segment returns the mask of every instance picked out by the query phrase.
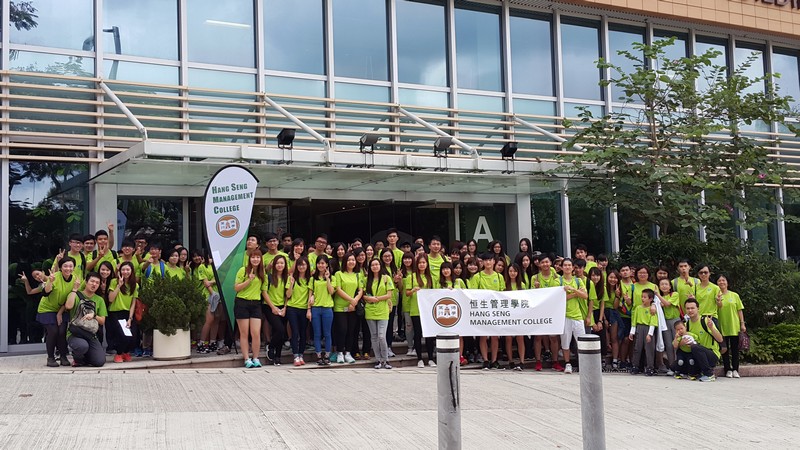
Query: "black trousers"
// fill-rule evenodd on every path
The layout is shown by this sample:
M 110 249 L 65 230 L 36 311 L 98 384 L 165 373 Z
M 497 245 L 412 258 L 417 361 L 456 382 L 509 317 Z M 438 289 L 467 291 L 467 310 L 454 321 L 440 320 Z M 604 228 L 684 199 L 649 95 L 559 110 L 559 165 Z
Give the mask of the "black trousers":
M 119 320 L 127 320 L 129 316 L 129 311 L 110 311 L 108 315 L 105 328 L 107 336 L 108 349 L 116 351 L 117 354 L 128 353 L 132 351 L 136 346 L 137 326 L 135 320 L 132 320 L 130 329 L 132 336 L 126 336 L 122 328 L 119 323 Z
M 270 341 L 268 347 L 268 358 L 272 359 L 280 356 L 283 344 L 287 341 L 286 330 L 286 324 L 288 320 L 285 316 L 279 316 L 274 314 L 268 305 L 264 305 L 264 313 L 271 329 Z M 259 346 L 261 343 L 253 343 L 254 346 Z M 277 308 L 281 311 L 285 306 Z
M 414 345 L 418 360 L 423 360 L 422 351 L 422 346 L 421 342 L 423 334 L 420 317 L 418 316 L 411 316 L 412 323 L 414 331 Z M 426 350 L 430 361 L 434 359 L 434 338 L 430 337 L 425 339 Z
M 358 352 L 357 341 L 357 336 L 359 324 L 359 318 L 355 312 L 334 312 L 333 333 L 333 342 L 337 352 L 347 352 L 354 353 Z
M 727 351 L 722 356 L 723 363 L 725 371 L 738 370 L 739 366 L 739 338 L 737 334 L 736 336 L 724 336 L 724 341 L 727 346 Z

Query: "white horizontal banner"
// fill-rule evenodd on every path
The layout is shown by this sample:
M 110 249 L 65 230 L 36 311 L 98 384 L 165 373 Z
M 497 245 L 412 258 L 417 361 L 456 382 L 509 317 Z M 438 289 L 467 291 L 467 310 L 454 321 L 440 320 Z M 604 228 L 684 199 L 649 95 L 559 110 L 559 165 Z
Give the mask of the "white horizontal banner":
M 488 290 L 466 289 L 424 289 L 417 292 L 423 336 L 431 337 L 443 332 L 455 333 L 461 336 L 508 336 L 531 335 L 559 335 L 563 333 L 566 303 L 566 294 L 561 286 L 541 289 L 499 292 Z

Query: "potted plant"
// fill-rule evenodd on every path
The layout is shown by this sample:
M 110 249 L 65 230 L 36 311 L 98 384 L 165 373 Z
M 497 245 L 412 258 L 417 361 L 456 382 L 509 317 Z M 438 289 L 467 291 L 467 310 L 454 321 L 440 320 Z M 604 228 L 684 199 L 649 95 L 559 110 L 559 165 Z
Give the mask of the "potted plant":
M 150 280 L 143 282 L 140 288 L 140 300 L 147 306 L 147 311 L 140 326 L 144 330 L 153 330 L 153 343 L 154 359 L 161 360 L 172 360 L 189 358 L 191 353 L 191 330 L 202 327 L 207 307 L 207 303 L 200 291 L 197 280 L 168 277 L 155 277 Z

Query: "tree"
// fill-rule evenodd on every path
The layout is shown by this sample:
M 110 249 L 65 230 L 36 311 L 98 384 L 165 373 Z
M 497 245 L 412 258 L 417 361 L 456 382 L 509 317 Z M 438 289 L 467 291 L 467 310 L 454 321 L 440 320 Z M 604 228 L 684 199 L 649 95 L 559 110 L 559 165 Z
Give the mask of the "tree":
M 558 172 L 581 182 L 571 184 L 569 194 L 597 207 L 624 205 L 642 226 L 657 225 L 661 234 L 693 232 L 704 225 L 713 238 L 732 230 L 731 223 L 743 225 L 749 229 L 764 225 L 777 217 L 775 187 L 783 187 L 788 171 L 787 166 L 771 155 L 770 146 L 777 144 L 775 139 L 764 140 L 749 133 L 757 127 L 777 122 L 796 132 L 795 126 L 784 121 L 790 110 L 791 97 L 780 96 L 771 76 L 751 78 L 745 74 L 756 58 L 751 57 L 729 75 L 726 68 L 713 63 L 719 52 L 712 49 L 703 54 L 675 59 L 666 58 L 665 48 L 675 43 L 673 38 L 656 41 L 653 45 L 634 44 L 632 51 L 619 51 L 619 55 L 633 63 L 634 69 L 628 73 L 620 67 L 601 59 L 597 66 L 610 72 L 610 78 L 601 82 L 604 87 L 613 83 L 622 94 L 620 100 L 625 106 L 601 117 L 594 117 L 589 108 L 582 108 L 579 123 L 565 122 L 565 127 L 576 132 L 567 143 L 568 148 L 577 145 L 583 149 L 560 157 Z M 701 204 L 701 194 L 709 200 Z

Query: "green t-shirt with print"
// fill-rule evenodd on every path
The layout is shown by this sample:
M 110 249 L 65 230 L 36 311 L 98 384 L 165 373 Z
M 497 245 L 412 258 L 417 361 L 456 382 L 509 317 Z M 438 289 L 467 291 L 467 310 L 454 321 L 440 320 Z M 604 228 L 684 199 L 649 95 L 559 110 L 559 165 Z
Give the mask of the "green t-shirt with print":
M 710 282 L 704 287 L 698 284 L 696 294 L 696 299 L 699 304 L 699 314 L 702 316 L 711 316 L 717 318 L 718 316 L 718 309 L 716 301 L 717 295 L 721 292 L 719 288 L 716 284 Z
M 719 343 L 716 341 L 711 333 L 706 331 L 701 322 L 702 317 L 698 316 L 698 320 L 695 322 L 689 320 L 687 324 L 687 331 L 693 333 L 697 336 L 697 343 L 700 345 L 713 351 L 717 358 L 720 358 Z
M 328 282 L 321 278 L 317 279 L 312 277 L 311 284 L 311 289 L 314 299 L 313 307 L 334 308 L 334 302 L 333 297 L 328 290 Z M 333 284 L 333 280 L 331 280 L 331 284 L 335 287 Z
M 505 281 L 502 275 L 498 272 L 494 272 L 487 274 L 481 271 L 474 275 L 476 279 L 475 284 L 476 287 L 470 287 L 474 289 L 483 289 L 497 291 L 504 291 L 506 288 Z
M 537 273 L 534 278 L 539 284 L 539 288 L 544 288 L 555 287 L 560 286 L 560 278 L 556 271 L 551 269 L 549 276 L 545 277 L 541 272 Z
M 172 267 L 168 264 L 165 264 L 164 271 L 165 269 L 165 275 L 170 277 L 175 278 L 182 280 L 186 278 L 186 272 L 184 268 L 177 266 Z
M 390 309 L 388 303 L 389 301 L 384 300 L 376 303 L 365 303 L 365 319 L 370 320 L 388 320 L 389 318 Z M 371 296 L 380 297 L 394 291 L 394 284 L 390 276 L 383 275 L 380 280 L 373 280 L 371 288 L 372 292 Z
M 738 312 L 744 309 L 742 302 L 738 294 L 732 291 L 728 291 L 727 293 L 722 295 L 722 307 L 718 308 L 720 331 L 723 336 L 736 336 L 739 334 L 741 325 Z
M 579 297 L 575 297 L 566 299 L 566 308 L 565 315 L 567 319 L 582 321 L 587 317 L 588 311 L 588 305 L 585 300 Z M 577 290 L 585 287 L 583 283 L 578 279 L 574 277 L 568 280 L 561 277 L 559 278 L 560 286 L 569 286 Z
M 422 281 L 421 285 L 417 279 L 417 275 L 412 273 L 407 276 L 404 280 L 404 290 L 410 290 L 418 286 L 422 289 L 430 288 L 432 286 L 428 286 L 428 281 L 426 277 L 420 277 Z M 408 309 L 404 309 L 404 311 L 408 311 L 412 317 L 418 317 L 420 314 L 417 295 L 416 291 L 409 297 L 408 304 Z
M 133 302 L 133 299 L 137 299 L 139 296 L 139 287 L 137 282 L 135 289 L 132 292 L 124 293 L 122 287 L 115 298 L 115 300 L 109 305 L 108 310 L 112 312 L 121 311 L 129 311 Z M 114 291 L 118 285 L 118 279 L 114 278 L 110 284 L 109 292 Z
M 286 282 L 279 276 L 277 280 L 273 279 L 268 280 L 268 286 L 267 293 L 271 301 L 274 306 L 280 308 L 284 306 L 286 302 Z M 264 300 L 265 305 L 267 300 Z
M 91 297 L 86 297 L 95 303 L 95 317 L 107 317 L 108 313 L 104 299 L 96 294 Z M 76 293 L 75 301 L 72 309 L 69 310 L 69 317 L 71 322 L 75 317 L 78 309 L 78 306 L 81 300 L 79 296 Z M 71 332 L 69 331 L 69 327 L 67 327 L 67 338 L 71 337 Z
M 355 297 L 359 288 L 363 288 L 363 275 L 359 272 L 354 272 L 338 271 L 333 277 L 333 283 L 337 290 L 334 299 L 334 312 L 347 312 L 347 311 L 351 304 L 349 300 L 339 295 L 338 290 L 339 288 L 351 297 Z
M 310 290 L 310 281 L 303 278 L 296 280 L 292 288 L 292 296 L 286 301 L 286 305 L 289 307 L 301 309 L 307 309 Z
M 58 312 L 61 307 L 66 303 L 67 297 L 72 291 L 76 277 L 73 273 L 68 280 L 64 279 L 62 272 L 57 272 L 54 279 L 51 292 L 43 296 L 40 301 L 37 309 L 37 313 L 43 313 Z
M 631 326 L 633 330 L 638 325 L 642 325 L 658 327 L 658 318 L 657 314 L 653 314 L 649 306 L 646 307 L 641 304 L 639 307 L 634 309 L 631 315 Z
M 680 311 L 678 307 L 680 299 L 678 292 L 674 292 L 669 296 L 663 298 L 671 305 L 666 307 L 661 306 L 663 311 L 665 320 L 670 320 L 680 318 Z
M 258 301 L 262 300 L 262 292 L 268 290 L 268 280 L 265 275 L 263 282 L 256 275 L 248 285 L 237 293 L 235 297 L 253 301 Z M 238 270 L 235 281 L 235 284 L 242 284 L 248 277 L 245 272 L 246 267 L 243 267 Z
M 441 266 L 446 260 L 441 253 L 435 258 L 434 258 L 429 255 L 428 258 L 428 262 L 431 274 L 433 281 L 433 286 L 440 286 L 439 282 L 440 276 L 440 272 Z
M 686 345 L 682 344 L 680 345 L 679 346 L 679 350 L 684 351 L 682 352 L 690 353 L 691 351 L 691 345 Z M 697 343 L 698 337 L 695 333 L 687 332 L 683 335 L 689 336 L 692 338 L 695 343 Z

